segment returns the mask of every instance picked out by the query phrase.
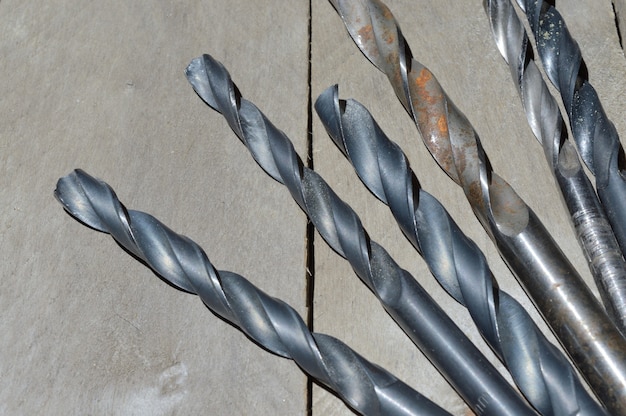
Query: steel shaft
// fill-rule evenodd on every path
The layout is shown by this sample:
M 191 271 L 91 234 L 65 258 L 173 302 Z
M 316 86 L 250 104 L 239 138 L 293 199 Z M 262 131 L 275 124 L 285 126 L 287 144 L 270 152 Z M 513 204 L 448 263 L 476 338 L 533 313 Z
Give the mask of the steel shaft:
M 466 236 L 438 200 L 422 189 L 405 156 L 399 146 L 388 138 L 365 107 L 354 100 L 339 100 L 338 87 L 329 87 L 317 100 L 315 107 L 331 138 L 352 164 L 362 181 L 373 194 L 389 207 L 404 234 L 425 260 L 434 276 L 449 294 L 468 309 L 481 334 L 508 369 L 517 385 L 528 400 L 542 415 L 601 415 L 606 413 L 588 394 L 566 357 L 548 341 L 521 305 L 507 293 L 500 290 L 483 254 L 475 243 Z
M 538 218 L 507 182 L 493 171 L 476 132 L 466 118 L 447 96 L 433 74 L 414 58 L 391 11 L 379 0 L 361 0 L 355 1 L 331 0 L 353 40 L 368 59 L 388 77 L 399 99 L 415 122 L 426 146 L 442 169 L 463 189 L 475 214 L 496 245 L 502 257 L 516 276 L 570 357 L 601 401 L 612 414 L 626 414 L 626 341 L 593 294 L 554 241 Z
M 408 272 L 400 267 L 382 247 L 370 239 L 355 212 L 339 198 L 319 175 L 303 165 L 290 140 L 267 119 L 256 106 L 242 97 L 226 69 L 208 54 L 190 62 L 186 72 L 189 81 L 198 95 L 212 108 L 223 115 L 231 128 L 246 147 L 263 170 L 276 180 L 286 186 L 297 203 L 308 216 L 324 240 L 340 255 L 348 261 L 357 275 L 370 289 L 380 301 L 386 310 L 477 414 L 485 415 L 518 415 L 535 413 L 521 398 Z
M 485 7 L 491 23 L 493 34 L 501 54 L 509 65 L 512 76 L 522 100 L 528 121 L 536 137 L 543 147 L 546 158 L 552 170 L 573 222 L 577 235 L 604 304 L 607 310 L 622 332 L 626 334 L 626 263 L 623 258 L 620 248 L 591 182 L 585 173 L 573 143 L 569 139 L 566 127 L 556 101 L 551 94 L 536 64 L 533 51 L 522 23 L 509 0 L 485 0 Z
M 595 89 L 589 81 L 586 65 L 579 47 L 571 35 L 561 15 L 551 2 L 540 0 L 517 0 L 517 3 L 525 14 L 535 38 L 536 48 L 547 76 L 559 92 L 570 122 L 573 138 L 583 161 L 596 178 L 596 189 L 623 253 L 626 256 L 626 179 L 624 173 L 626 166 L 624 152 L 617 131 L 605 112 Z
M 303 371 L 337 394 L 345 403 L 360 413 L 366 415 L 448 415 L 450 414 L 380 367 L 369 362 L 342 342 L 332 336 L 311 332 L 296 311 L 283 301 L 269 296 L 243 277 L 233 272 L 216 270 L 201 247 L 187 237 L 177 234 L 151 215 L 143 212 L 126 209 L 110 186 L 79 169 L 58 181 L 55 196 L 70 214 L 88 226 L 111 235 L 119 244 L 143 261 L 161 277 L 176 287 L 199 296 L 208 308 L 237 327 L 261 346 L 282 357 L 294 360 Z

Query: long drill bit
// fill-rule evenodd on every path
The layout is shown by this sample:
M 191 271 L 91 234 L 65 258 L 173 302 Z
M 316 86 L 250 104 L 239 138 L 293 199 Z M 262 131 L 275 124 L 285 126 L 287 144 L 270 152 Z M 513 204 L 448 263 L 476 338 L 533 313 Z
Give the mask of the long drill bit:
M 414 58 L 392 13 L 383 3 L 377 0 L 331 0 L 353 40 L 362 52 L 376 67 L 387 75 L 399 99 L 415 122 L 426 146 L 436 161 L 452 180 L 462 187 L 475 214 L 494 242 L 500 253 L 576 366 L 583 375 L 598 398 L 612 414 L 626 414 L 626 341 L 597 300 L 534 213 L 516 193 L 508 183 L 493 171 L 476 132 L 466 118 L 450 100 L 432 73 Z
M 355 212 L 341 200 L 319 175 L 303 165 L 290 140 L 267 119 L 256 106 L 242 97 L 223 65 L 207 54 L 190 62 L 186 71 L 187 77 L 197 94 L 212 108 L 224 116 L 228 124 L 266 173 L 286 186 L 297 203 L 308 216 L 324 240 L 340 255 L 348 261 L 357 275 L 378 298 L 386 310 L 475 412 L 482 415 L 518 415 L 535 413 L 523 400 L 409 273 L 401 268 L 382 247 L 370 239 Z
M 373 194 L 390 208 L 403 233 L 425 260 L 435 278 L 452 297 L 468 309 L 481 334 L 508 369 L 520 390 L 541 415 L 601 415 L 606 413 L 588 394 L 566 357 L 548 341 L 522 306 L 506 292 L 500 290 L 483 254 L 475 243 L 464 234 L 439 201 L 423 189 L 399 146 L 388 138 L 365 107 L 354 100 L 339 100 L 337 85 L 323 92 L 315 103 L 315 108 L 331 138 L 354 167 L 360 179 Z
M 572 37 L 562 17 L 551 2 L 540 0 L 517 0 L 517 3 L 525 14 L 535 38 L 536 48 L 547 76 L 559 92 L 568 116 L 573 137 L 582 160 L 595 177 L 596 189 L 623 253 L 626 257 L 626 204 L 625 154 L 616 129 L 605 112 L 595 89 L 589 82 L 586 65 L 576 41 Z
M 509 0 L 485 0 L 485 7 L 490 20 L 493 35 L 500 51 L 508 65 L 524 106 L 528 121 L 534 134 L 543 147 L 546 158 L 551 168 L 571 217 L 578 238 L 606 309 L 621 330 L 626 334 L 626 263 L 623 258 L 620 248 L 591 182 L 584 171 L 573 143 L 569 139 L 566 127 L 556 101 L 550 92 L 538 68 L 524 27 L 513 6 Z
M 126 209 L 110 186 L 79 169 L 58 180 L 55 196 L 68 213 L 91 228 L 110 234 L 120 245 L 139 258 L 161 277 L 176 287 L 199 296 L 209 309 L 241 330 L 259 345 L 279 356 L 293 360 L 306 373 L 333 391 L 350 407 L 364 415 L 448 415 L 450 414 L 380 367 L 371 363 L 337 339 L 328 335 L 310 332 L 300 316 L 293 308 L 281 300 L 267 295 L 243 277 L 232 272 L 216 270 L 202 248 L 187 237 L 177 234 L 151 215 L 143 212 Z

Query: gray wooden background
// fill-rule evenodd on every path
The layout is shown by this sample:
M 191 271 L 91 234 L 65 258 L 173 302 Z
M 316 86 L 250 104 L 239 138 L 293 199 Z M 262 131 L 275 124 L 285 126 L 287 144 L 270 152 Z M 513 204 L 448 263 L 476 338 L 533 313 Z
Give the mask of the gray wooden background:
M 415 128 L 391 90 L 386 77 L 369 64 L 354 45 L 328 1 L 216 0 L 153 1 L 0 0 L 0 250 L 2 254 L 0 296 L 0 414 L 233 415 L 277 414 L 352 415 L 338 398 L 314 384 L 309 395 L 306 376 L 290 361 L 267 353 L 206 309 L 197 297 L 176 291 L 120 249 L 109 236 L 91 231 L 66 215 L 53 197 L 56 179 L 79 167 L 109 182 L 127 207 L 146 211 L 201 244 L 217 268 L 240 273 L 269 294 L 284 299 L 305 316 L 311 312 L 314 330 L 338 337 L 372 361 L 383 366 L 457 416 L 472 413 L 395 324 L 351 270 L 316 234 L 314 238 L 313 305 L 307 305 L 306 218 L 284 188 L 261 171 L 221 118 L 197 99 L 182 72 L 190 60 L 206 51 L 225 64 L 244 96 L 255 103 L 291 138 L 304 158 L 311 126 L 313 166 L 359 214 L 371 237 L 387 248 L 401 266 L 412 272 L 493 362 L 497 362 L 472 325 L 468 313 L 443 292 L 395 224 L 386 207 L 369 194 L 328 137 L 315 114 L 309 114 L 309 101 L 336 82 L 343 98 L 356 98 L 370 109 L 387 134 L 404 148 L 423 187 L 441 200 L 466 233 L 484 250 L 501 286 L 536 313 L 471 212 L 461 190 L 440 171 L 423 146 Z M 388 0 L 417 59 L 429 67 L 478 131 L 495 170 L 508 180 L 542 219 L 575 266 L 592 283 L 540 147 L 528 127 L 506 64 L 497 52 L 481 1 Z M 622 136 L 626 135 L 626 62 L 620 44 L 611 0 L 558 0 L 557 5 L 582 50 L 593 83 Z M 623 0 L 615 8 L 626 13 Z

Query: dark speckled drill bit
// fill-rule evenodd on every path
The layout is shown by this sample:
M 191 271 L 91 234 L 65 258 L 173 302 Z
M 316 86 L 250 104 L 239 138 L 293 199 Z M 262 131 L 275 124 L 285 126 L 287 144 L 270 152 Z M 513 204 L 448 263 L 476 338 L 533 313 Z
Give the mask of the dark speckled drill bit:
M 612 414 L 626 414 L 626 341 L 601 305 L 554 241 L 538 218 L 507 182 L 493 171 L 476 132 L 466 118 L 450 100 L 432 73 L 424 66 L 414 59 L 395 19 L 387 7 L 378 0 L 360 0 L 354 1 L 332 0 L 350 35 L 366 57 L 388 77 L 399 99 L 415 122 L 426 146 L 439 165 L 464 191 L 475 214 L 496 245 L 501 255 L 524 288 L 570 357 L 601 401 Z
M 386 136 L 366 108 L 354 100 L 339 100 L 337 86 L 328 89 L 317 99 L 315 107 L 331 138 L 353 165 L 361 180 L 374 195 L 389 206 L 403 233 L 425 260 L 434 276 L 449 294 L 468 309 L 481 334 L 508 369 L 519 388 L 532 405 L 543 415 L 604 415 L 604 411 L 588 394 L 565 356 L 547 340 L 520 304 L 506 292 L 500 290 L 483 254 L 475 243 L 464 234 L 438 200 L 422 189 L 402 150 Z
M 282 357 L 294 360 L 302 370 L 333 391 L 353 409 L 365 415 L 450 415 L 448 413 L 382 368 L 369 362 L 336 338 L 322 334 L 310 332 L 301 318 L 291 306 L 264 293 L 240 275 L 215 269 L 201 248 L 187 237 L 177 234 L 152 216 L 143 212 L 125 209 L 110 186 L 79 169 L 58 181 L 55 196 L 70 214 L 88 226 L 111 235 L 119 244 L 143 261 L 160 276 L 176 287 L 199 296 L 209 309 L 237 327 L 261 346 Z
M 546 157 L 561 191 L 563 199 L 570 213 L 575 230 L 601 296 L 607 310 L 621 330 L 626 334 L 626 265 L 617 241 L 593 187 L 581 164 L 573 143 L 569 140 L 567 130 L 556 101 L 552 96 L 535 62 L 534 53 L 528 41 L 528 36 L 510 0 L 486 0 L 485 7 L 490 20 L 494 37 L 501 53 L 509 65 L 512 76 L 522 100 L 528 121 L 536 137 L 542 145 Z
M 359 278 L 369 287 L 387 311 L 475 412 L 482 415 L 513 415 L 536 414 L 532 410 L 406 270 L 401 269 L 384 249 L 369 238 L 356 213 L 338 197 L 320 176 L 303 165 L 290 140 L 267 119 L 256 106 L 242 97 L 226 69 L 208 54 L 193 60 L 187 68 L 186 74 L 195 91 L 209 106 L 223 115 L 234 132 L 245 145 L 259 165 L 273 178 L 286 186 L 297 203 L 309 217 L 321 236 L 334 250 L 348 261 Z
M 589 82 L 586 66 L 577 43 L 572 37 L 562 17 L 551 2 L 539 0 L 516 0 L 525 13 L 535 38 L 537 50 L 545 71 L 550 80 L 559 91 L 569 119 L 573 137 L 581 157 L 596 179 L 596 190 L 605 210 L 623 254 L 626 256 L 626 204 L 625 154 L 616 130 L 612 122 L 608 119 L 595 89 Z

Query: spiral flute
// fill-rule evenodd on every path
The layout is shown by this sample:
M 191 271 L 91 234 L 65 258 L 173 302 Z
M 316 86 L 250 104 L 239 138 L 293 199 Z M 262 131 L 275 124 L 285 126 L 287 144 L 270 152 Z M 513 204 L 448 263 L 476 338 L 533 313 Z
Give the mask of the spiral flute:
M 370 240 L 356 213 L 338 197 L 318 174 L 304 166 L 289 139 L 268 120 L 255 105 L 243 98 L 224 67 L 209 55 L 203 55 L 190 63 L 186 71 L 187 77 L 197 94 L 212 108 L 223 115 L 231 128 L 245 145 L 259 165 L 273 178 L 286 186 L 297 203 L 309 217 L 321 236 L 336 252 L 348 261 L 357 275 L 370 289 L 380 301 L 386 310 L 477 414 L 486 415 L 522 415 L 535 413 L 512 388 L 408 272 L 400 267 L 380 245 Z
M 522 285 L 570 357 L 599 399 L 612 414 L 626 414 L 626 340 L 536 216 L 508 183 L 494 172 L 475 131 L 467 119 L 449 99 L 432 73 L 414 58 L 392 13 L 383 3 L 377 0 L 331 0 L 353 40 L 368 59 L 388 77 L 399 99 L 415 122 L 426 146 L 439 165 L 464 191 L 475 214 L 496 245 L 501 255 Z
M 517 0 L 517 3 L 525 14 L 535 38 L 536 48 L 547 76 L 560 94 L 569 119 L 573 137 L 582 160 L 595 177 L 597 193 L 602 203 L 621 249 L 626 257 L 626 179 L 623 172 L 626 168 L 624 151 L 615 127 L 606 114 L 595 89 L 589 82 L 586 66 L 577 43 L 572 37 L 561 15 L 550 2 L 539 0 Z
M 578 238 L 607 311 L 621 330 L 626 334 L 626 263 L 623 258 L 620 248 L 591 182 L 585 173 L 574 146 L 568 138 L 567 130 L 556 101 L 549 91 L 535 62 L 534 53 L 528 42 L 528 37 L 521 22 L 509 0 L 485 0 L 485 7 L 491 23 L 493 34 L 501 54 L 509 65 L 513 79 L 516 83 L 530 125 L 538 141 L 542 144 L 547 161 L 552 169 L 573 222 Z
M 423 257 L 435 277 L 449 294 L 468 309 L 481 334 L 509 370 L 519 388 L 531 404 L 543 415 L 601 415 L 606 413 L 588 394 L 568 361 L 557 348 L 548 341 L 520 304 L 506 292 L 500 290 L 483 254 L 475 243 L 463 233 L 439 201 L 420 187 L 419 182 L 400 147 L 386 136 L 366 108 L 354 100 L 339 100 L 337 86 L 326 89 L 316 101 L 315 108 L 331 138 L 352 164 L 362 181 L 373 194 L 389 207 L 404 234 Z
M 353 409 L 364 415 L 448 415 L 450 414 L 414 390 L 381 367 L 371 363 L 334 337 L 309 331 L 302 319 L 294 309 L 283 301 L 269 296 L 240 275 L 230 272 L 216 270 L 201 247 L 187 237 L 177 234 L 152 216 L 143 212 L 126 209 L 110 186 L 79 169 L 58 181 L 55 196 L 70 214 L 88 226 L 111 235 L 117 242 L 144 262 L 159 275 L 178 288 L 199 296 L 209 309 L 237 327 L 264 348 L 282 357 L 294 360 L 302 370 L 333 391 Z

